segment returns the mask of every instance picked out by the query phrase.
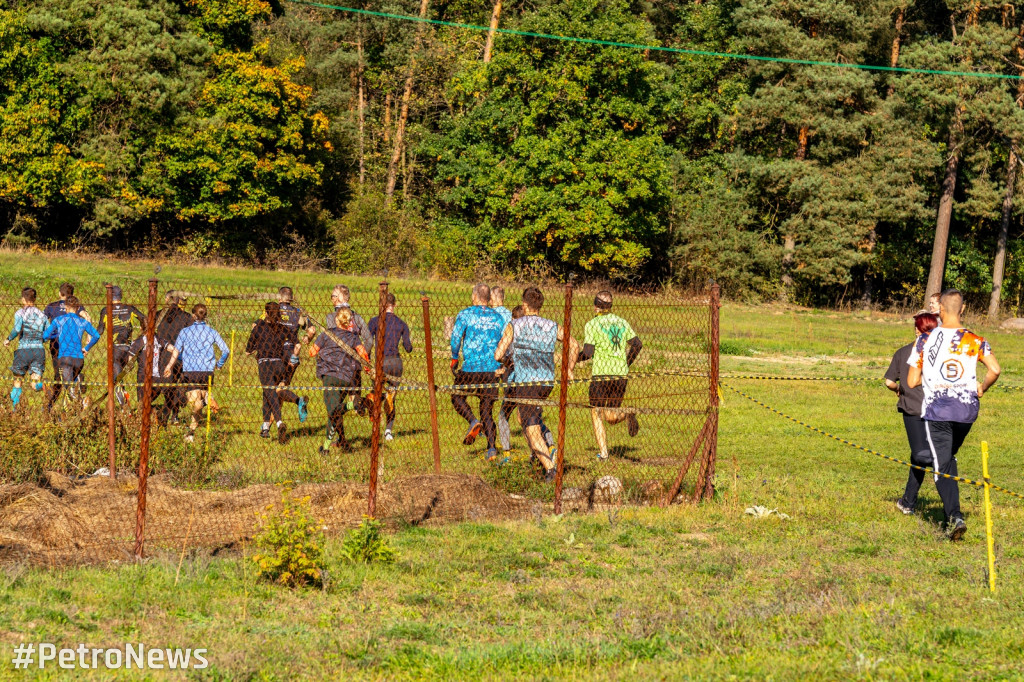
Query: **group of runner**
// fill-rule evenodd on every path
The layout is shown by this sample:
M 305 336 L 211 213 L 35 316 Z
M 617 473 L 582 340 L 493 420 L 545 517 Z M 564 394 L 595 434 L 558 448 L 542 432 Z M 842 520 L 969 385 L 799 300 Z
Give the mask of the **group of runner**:
M 626 422 L 633 437 L 640 428 L 635 412 L 622 409 L 629 368 L 643 346 L 627 321 L 612 313 L 612 292 L 600 291 L 594 299 L 595 316 L 586 324 L 583 347 L 554 321 L 541 315 L 545 296 L 538 287 L 527 287 L 514 311 L 504 307 L 505 290 L 479 283 L 471 291 L 471 305 L 460 312 L 451 325 L 452 406 L 469 425 L 462 442 L 471 446 L 482 432 L 487 437 L 487 460 L 500 465 L 509 459 L 511 447 L 510 417 L 517 410 L 531 453 L 540 462 L 548 479 L 553 478 L 557 453 L 552 433 L 542 416 L 555 384 L 555 354 L 558 343 L 568 343 L 569 375 L 578 362 L 594 361 L 589 397 L 599 460 L 609 457 L 605 425 Z M 208 324 L 208 305 L 199 302 L 186 311 L 188 294 L 170 290 L 156 319 L 152 365 L 146 366 L 145 314 L 122 300 L 121 288 L 113 285 L 111 313 L 104 307 L 95 328 L 70 283 L 59 286 L 59 298 L 41 311 L 36 305 L 36 290 L 25 288 L 5 347 L 18 340 L 11 367 L 15 381 L 9 397 L 17 410 L 27 377 L 35 391 L 43 391 L 47 342 L 54 372 L 44 404 L 48 414 L 63 390 L 84 409 L 88 405 L 80 379 L 87 355 L 110 325 L 117 403 L 128 408 L 131 400 L 119 385 L 123 374 L 137 361 L 137 395 L 140 402 L 147 371 L 152 377 L 152 395 L 159 424 L 177 423 L 180 410 L 187 407 L 189 422 L 185 439 L 192 442 L 205 410 L 220 410 L 211 393 L 215 373 L 227 364 L 231 350 L 219 332 Z M 362 374 L 368 367 L 381 320 L 376 316 L 367 323 L 350 305 L 350 289 L 340 284 L 332 289 L 333 309 L 320 326 L 295 302 L 292 288 L 281 287 L 252 326 L 244 351 L 256 360 L 262 395 L 261 437 L 270 438 L 273 426 L 280 444 L 289 440 L 281 403 L 296 404 L 299 423 L 308 418 L 308 399 L 290 389 L 304 349 L 314 361 L 328 418 L 321 453 L 335 447 L 350 450 L 343 419 L 350 410 L 362 415 L 379 401 L 386 420 L 384 440 L 394 440 L 397 390 L 404 370 L 401 352 L 413 352 L 410 326 L 395 314 L 396 297 L 388 292 L 382 341 L 383 395 L 362 395 Z M 504 387 L 496 424 L 493 410 Z M 470 396 L 479 400 L 476 413 L 468 403 Z

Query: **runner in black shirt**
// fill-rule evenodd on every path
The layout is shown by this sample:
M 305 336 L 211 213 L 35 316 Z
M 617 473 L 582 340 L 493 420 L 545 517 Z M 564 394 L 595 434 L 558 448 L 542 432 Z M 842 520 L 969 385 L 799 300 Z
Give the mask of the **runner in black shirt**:
M 264 319 L 259 320 L 254 326 L 246 346 L 246 353 L 253 355 L 257 359 L 259 378 L 262 387 L 263 401 L 262 409 L 263 419 L 260 435 L 265 438 L 269 438 L 270 421 L 272 417 L 277 425 L 279 443 L 283 444 L 287 442 L 287 430 L 282 418 L 281 401 L 299 404 L 299 398 L 291 391 L 287 389 L 284 380 L 287 372 L 286 366 L 291 353 L 288 346 L 291 336 L 291 331 L 280 322 L 280 304 L 276 302 L 268 302 L 265 307 Z
M 68 297 L 73 296 L 75 290 L 73 285 L 69 283 L 64 283 L 59 286 L 59 300 L 52 302 L 45 307 L 43 312 L 49 322 L 51 322 L 66 312 L 66 301 Z M 59 369 L 57 366 L 57 359 L 59 352 L 59 343 L 57 339 L 54 339 L 49 342 L 49 350 L 51 361 L 51 365 L 53 369 L 55 383 L 60 381 Z M 89 321 L 89 317 L 83 308 L 79 311 L 79 315 Z
M 402 359 L 399 354 L 399 344 L 409 354 L 413 349 L 410 330 L 407 324 L 393 313 L 397 301 L 394 295 L 389 292 L 386 300 L 382 366 L 384 373 L 390 377 L 401 377 L 404 369 Z M 398 382 L 388 377 L 387 382 L 387 390 L 383 406 L 387 421 L 384 436 L 386 441 L 392 441 L 396 409 L 395 404 Z M 379 317 L 375 317 L 370 320 L 368 327 L 370 333 L 375 339 L 378 333 Z
M 309 355 L 316 358 L 316 371 L 325 386 L 324 401 L 328 417 L 326 439 L 320 449 L 320 453 L 326 453 L 337 435 L 337 446 L 345 450 L 351 449 L 345 435 L 343 418 L 350 402 L 363 404 L 358 395 L 361 378 L 362 364 L 356 358 L 361 357 L 365 362 L 369 361 L 367 353 L 354 329 L 352 310 L 342 307 L 335 316 L 334 325 L 330 330 L 320 334 L 310 347 Z
M 183 329 L 191 325 L 194 321 L 192 315 L 181 309 L 181 305 L 187 301 L 187 296 L 182 292 L 171 290 L 165 296 L 166 307 L 158 314 L 155 334 L 160 342 L 162 356 L 160 360 L 161 365 L 167 364 L 169 355 L 167 348 L 176 344 L 178 336 Z M 177 424 L 177 412 L 186 404 L 186 391 L 179 385 L 183 383 L 181 359 L 179 358 L 171 364 L 171 385 L 163 389 L 171 421 Z
M 146 316 L 133 306 L 122 302 L 122 289 L 118 286 L 111 286 L 113 303 L 111 316 L 113 333 L 113 368 L 115 377 L 119 376 L 128 362 L 130 346 L 136 329 L 141 329 Z M 101 311 L 97 328 L 101 335 L 105 334 L 107 321 L 107 309 L 105 306 Z M 119 382 L 115 389 L 115 396 L 119 405 L 126 405 L 127 397 Z
M 285 344 L 285 351 L 287 358 L 282 383 L 289 387 L 299 366 L 301 347 L 299 336 L 299 330 L 311 330 L 312 325 L 305 312 L 298 306 L 293 303 L 294 295 L 291 287 L 281 287 L 278 292 L 278 296 L 280 303 L 280 322 L 289 332 L 289 336 Z M 297 405 L 299 422 L 305 422 L 308 414 L 307 409 L 307 399 L 301 396 Z M 266 312 L 259 319 L 266 320 Z

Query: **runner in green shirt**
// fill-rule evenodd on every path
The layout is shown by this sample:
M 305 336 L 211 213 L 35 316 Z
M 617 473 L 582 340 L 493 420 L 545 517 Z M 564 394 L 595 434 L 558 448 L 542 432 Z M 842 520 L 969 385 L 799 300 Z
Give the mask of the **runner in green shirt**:
M 598 458 L 604 461 L 609 455 L 604 423 L 615 424 L 626 421 L 630 436 L 636 436 L 639 430 L 638 419 L 634 413 L 620 409 L 625 395 L 629 368 L 642 349 L 642 343 L 627 321 L 611 312 L 612 306 L 612 292 L 604 290 L 595 295 L 594 303 L 596 316 L 585 325 L 584 347 L 579 356 L 579 361 L 593 360 L 592 376 L 589 391 L 592 418 L 595 435 L 599 448 Z

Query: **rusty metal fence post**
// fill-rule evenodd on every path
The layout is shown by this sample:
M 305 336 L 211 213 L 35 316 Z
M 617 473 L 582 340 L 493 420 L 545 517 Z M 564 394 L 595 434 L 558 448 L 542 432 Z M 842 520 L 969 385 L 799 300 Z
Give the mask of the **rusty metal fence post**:
M 143 383 L 143 392 L 141 408 L 141 429 L 135 537 L 134 556 L 138 559 L 142 559 L 145 529 L 146 502 L 153 391 L 153 366 L 155 350 L 155 338 L 157 295 L 157 278 L 151 278 L 149 283 L 146 337 L 146 344 L 144 354 L 145 367 Z
M 711 499 L 714 494 L 714 477 L 716 472 L 718 435 L 720 360 L 719 356 L 720 346 L 720 287 L 716 282 L 711 288 L 710 313 L 711 317 L 710 382 L 709 393 L 711 412 L 710 416 L 712 422 L 709 433 L 708 452 L 708 461 L 704 499 Z
M 115 420 L 114 365 L 113 354 L 114 350 L 113 337 L 114 330 L 113 319 L 113 284 L 105 284 L 106 292 L 106 346 L 107 356 L 106 360 L 107 380 L 108 443 L 109 457 L 108 465 L 110 478 L 116 478 L 116 444 L 115 435 L 116 425 Z
M 374 399 L 371 405 L 372 424 L 371 429 L 371 443 L 368 506 L 368 517 L 375 518 L 377 492 L 379 481 L 378 471 L 380 459 L 380 418 L 384 400 L 383 349 L 385 336 L 388 283 L 384 281 L 379 284 L 379 292 L 378 321 L 374 352 L 374 366 L 373 389 Z
M 564 468 L 566 435 L 567 409 L 570 339 L 572 331 L 572 310 L 573 292 L 572 275 L 565 285 L 565 298 L 562 330 L 563 330 L 560 379 L 558 425 L 554 506 L 554 514 L 561 514 L 561 509 Z
M 709 401 L 704 452 L 702 456 L 697 482 L 692 499 L 696 501 L 713 498 L 714 493 L 714 480 L 717 451 L 717 433 L 719 400 L 718 396 L 719 386 L 719 348 L 720 342 L 719 325 L 720 287 L 716 284 L 711 285 L 709 297 L 710 328 L 709 333 Z
M 425 347 L 429 405 L 432 442 L 435 474 L 441 474 L 440 452 L 436 390 L 430 319 L 429 300 L 425 293 L 421 291 L 421 299 L 423 310 L 424 343 Z

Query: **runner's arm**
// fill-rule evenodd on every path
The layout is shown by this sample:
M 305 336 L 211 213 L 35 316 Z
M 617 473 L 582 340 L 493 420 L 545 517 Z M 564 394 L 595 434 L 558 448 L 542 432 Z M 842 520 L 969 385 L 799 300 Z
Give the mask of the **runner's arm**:
M 450 344 L 451 354 L 453 361 L 458 359 L 466 327 L 464 317 L 460 315 L 456 317 L 454 325 L 452 329 Z
M 922 381 L 922 372 L 921 368 L 914 366 L 910 366 L 908 370 L 907 385 L 910 388 L 915 388 L 921 385 Z
M 23 318 L 20 314 L 15 314 L 14 326 L 13 326 L 12 330 L 6 340 L 4 346 L 9 345 L 11 341 L 13 341 L 18 338 L 21 333 L 23 325 Z
M 632 336 L 627 343 L 627 354 L 626 361 L 628 366 L 631 366 L 641 351 L 643 346 L 639 336 Z
M 570 379 L 573 377 L 574 368 L 578 360 L 580 353 L 580 346 L 576 339 L 570 334 L 568 338 L 569 349 L 568 358 L 568 371 Z M 565 343 L 564 332 L 561 326 L 558 327 L 558 340 Z
M 218 332 L 214 331 L 215 338 L 214 339 L 214 343 L 221 352 L 220 358 L 216 366 L 217 369 L 222 368 L 227 361 L 230 355 L 230 349 Z
M 595 350 L 595 346 L 592 344 L 585 344 L 582 349 L 579 353 L 577 358 L 577 362 L 584 362 L 589 360 L 594 357 Z
M 890 390 L 894 392 L 899 392 L 899 386 L 898 382 L 895 382 L 887 378 L 884 379 L 886 387 Z
M 989 353 L 980 357 L 979 361 L 985 365 L 987 372 L 984 381 L 978 386 L 978 394 L 979 398 L 993 385 L 996 383 L 1001 372 L 1001 368 L 997 360 L 993 354 Z
M 505 356 L 513 340 L 514 332 L 513 328 L 511 324 L 506 324 L 503 334 L 498 344 L 494 353 L 494 359 L 500 362 Z
M 413 350 L 411 339 L 411 333 L 410 329 L 408 325 L 403 323 L 402 339 L 402 343 L 406 353 L 411 353 Z
M 100 339 L 100 334 L 92 324 L 87 321 L 84 331 L 91 339 L 83 349 L 83 352 L 88 352 Z
M 179 351 L 176 346 L 168 344 L 165 348 L 165 350 L 169 350 L 171 354 L 168 360 L 168 362 L 163 372 L 163 376 L 166 378 L 171 378 L 174 366 L 178 359 L 179 355 Z
M 106 320 L 106 307 L 102 308 L 100 313 L 99 322 L 96 328 L 102 336 L 105 330 Z

